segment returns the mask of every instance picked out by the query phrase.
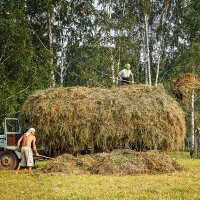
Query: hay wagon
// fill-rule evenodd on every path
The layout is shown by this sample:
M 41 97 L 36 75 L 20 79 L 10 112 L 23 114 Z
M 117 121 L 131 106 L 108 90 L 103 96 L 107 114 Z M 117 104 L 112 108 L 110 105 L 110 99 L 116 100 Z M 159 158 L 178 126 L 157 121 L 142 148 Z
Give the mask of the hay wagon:
M 178 149 L 182 146 L 185 133 L 185 116 L 183 111 L 178 102 L 173 98 L 167 94 L 163 87 L 152 87 L 144 85 L 135 85 L 128 88 L 113 88 L 109 89 L 101 88 L 71 87 L 53 88 L 38 91 L 29 97 L 22 107 L 21 112 L 21 119 L 25 126 L 32 126 L 37 127 L 37 139 L 38 143 L 47 148 L 49 155 L 58 155 L 62 153 L 78 153 L 88 149 L 91 153 L 107 152 L 118 149 L 130 148 L 139 151 L 148 149 L 157 150 L 173 150 Z

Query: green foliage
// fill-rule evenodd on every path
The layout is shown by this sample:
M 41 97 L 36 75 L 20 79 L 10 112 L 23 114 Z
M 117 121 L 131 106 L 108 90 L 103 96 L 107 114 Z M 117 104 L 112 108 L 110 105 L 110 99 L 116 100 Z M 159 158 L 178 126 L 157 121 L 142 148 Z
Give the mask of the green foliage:
M 28 95 L 36 89 L 48 87 L 47 78 L 49 75 L 45 74 L 45 70 L 46 66 L 44 64 L 42 65 L 38 62 L 36 54 L 36 50 L 32 42 L 31 31 L 27 22 L 24 10 L 25 5 L 23 1 L 10 1 L 3 4 L 1 4 L 0 11 L 0 50 L 1 48 L 0 57 L 0 95 L 1 99 L 0 106 L 0 119 L 10 116 L 15 116 L 19 111 L 21 105 Z

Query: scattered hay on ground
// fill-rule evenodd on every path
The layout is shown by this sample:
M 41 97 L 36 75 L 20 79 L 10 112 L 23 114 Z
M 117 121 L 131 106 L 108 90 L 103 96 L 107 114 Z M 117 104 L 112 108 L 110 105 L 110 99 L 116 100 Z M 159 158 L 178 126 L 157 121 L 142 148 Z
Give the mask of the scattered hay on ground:
M 140 152 L 136 152 L 131 150 L 115 150 L 110 153 L 99 153 L 95 155 L 80 155 L 76 157 L 72 156 L 73 155 L 66 154 L 59 156 L 54 160 L 47 165 L 37 170 L 37 172 L 46 173 L 54 173 L 75 174 L 75 175 L 82 174 L 90 174 L 113 175 L 133 175 L 146 174 L 169 173 L 179 171 L 183 169 L 177 162 L 166 155 L 157 151 Z
M 21 113 L 21 117 L 26 126 L 36 127 L 37 133 L 37 138 L 40 144 L 48 148 L 50 154 L 57 154 L 71 152 L 79 152 L 84 149 L 88 149 L 93 152 L 110 151 L 114 149 L 120 149 L 129 148 L 137 150 L 149 149 L 170 150 L 177 149 L 182 146 L 185 133 L 185 117 L 183 112 L 179 105 L 173 98 L 168 95 L 162 87 L 152 87 L 144 85 L 133 85 L 135 86 L 109 89 L 97 88 L 76 87 L 60 88 L 53 88 L 46 90 L 39 91 L 29 97 L 23 106 Z
M 88 169 L 93 161 L 94 161 L 92 157 L 87 155 L 75 157 L 69 154 L 64 154 L 60 156 L 59 156 L 48 164 L 49 165 L 43 166 L 44 167 L 38 169 L 37 171 L 45 173 L 61 173 L 77 175 L 84 174 L 89 174 Z

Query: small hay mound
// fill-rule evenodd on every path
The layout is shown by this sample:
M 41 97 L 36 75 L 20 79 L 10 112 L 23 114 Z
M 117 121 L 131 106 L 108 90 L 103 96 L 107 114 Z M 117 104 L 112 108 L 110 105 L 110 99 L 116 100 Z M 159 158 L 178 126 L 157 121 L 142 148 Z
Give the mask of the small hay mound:
M 23 106 L 21 113 L 21 117 L 26 126 L 32 126 L 36 128 L 37 132 L 37 138 L 40 144 L 48 148 L 50 154 L 55 154 L 71 152 L 79 152 L 84 149 L 88 149 L 93 152 L 110 151 L 114 149 L 120 149 L 129 148 L 138 150 L 149 149 L 170 150 L 177 149 L 182 145 L 185 133 L 185 117 L 183 112 L 178 103 L 166 93 L 164 89 L 160 87 L 152 87 L 144 85 L 136 85 L 131 87 L 117 88 L 110 89 L 78 87 L 60 88 L 53 88 L 46 90 L 39 91 L 30 96 Z
M 82 174 L 90 174 L 113 175 L 133 175 L 146 174 L 169 173 L 183 169 L 176 161 L 165 155 L 156 151 L 142 152 L 137 152 L 130 150 L 115 150 L 110 153 L 101 153 L 94 155 L 81 155 L 74 157 L 68 154 L 63 155 L 58 157 L 47 165 L 37 170 L 37 172 L 46 173 L 54 173 L 75 174 L 75 175 Z

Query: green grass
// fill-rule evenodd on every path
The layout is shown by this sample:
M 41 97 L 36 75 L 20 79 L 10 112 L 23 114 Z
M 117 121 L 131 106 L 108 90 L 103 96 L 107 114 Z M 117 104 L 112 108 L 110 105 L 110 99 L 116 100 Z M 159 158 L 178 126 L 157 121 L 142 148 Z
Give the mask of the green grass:
M 177 172 L 172 174 L 158 175 L 126 176 L 120 177 L 111 176 L 89 175 L 72 176 L 66 175 L 28 175 L 26 170 L 22 170 L 20 175 L 16 175 L 14 171 L 0 171 L 0 198 L 5 200 L 46 199 L 50 200 L 53 199 L 82 199 L 88 200 L 99 199 L 104 200 L 111 199 L 115 200 L 120 199 L 128 199 L 132 200 L 139 199 L 145 199 L 152 200 L 161 199 L 165 200 L 170 199 L 181 199 L 190 200 L 200 199 L 200 179 L 199 175 L 200 167 L 200 159 L 191 159 L 185 153 L 179 154 L 178 161 L 188 169 L 182 172 Z M 35 164 L 43 165 L 45 163 L 39 161 Z

